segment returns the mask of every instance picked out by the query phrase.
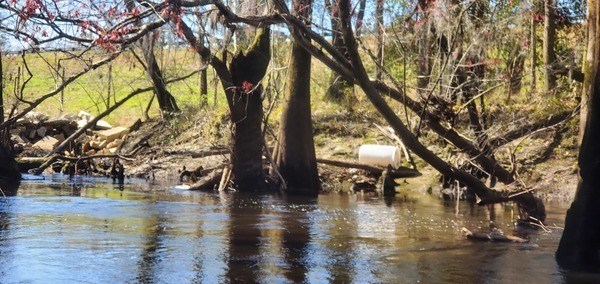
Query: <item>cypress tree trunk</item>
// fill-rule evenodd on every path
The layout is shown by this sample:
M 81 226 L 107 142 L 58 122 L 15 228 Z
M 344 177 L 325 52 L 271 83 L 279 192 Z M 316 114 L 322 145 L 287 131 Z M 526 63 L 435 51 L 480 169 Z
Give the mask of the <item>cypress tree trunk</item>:
M 269 27 L 258 28 L 253 42 L 245 53 L 240 51 L 233 57 L 228 67 L 225 62 L 213 55 L 209 49 L 200 44 L 187 24 L 181 20 L 180 27 L 183 35 L 190 44 L 202 58 L 211 64 L 219 78 L 225 93 L 230 111 L 233 131 L 232 148 L 231 156 L 233 180 L 238 191 L 259 191 L 265 189 L 266 185 L 262 168 L 262 154 L 263 140 L 261 128 L 263 115 L 262 104 L 262 90 L 261 81 L 265 75 L 270 61 L 270 34 Z
M 597 0 L 589 0 L 588 5 L 588 54 L 585 66 L 585 85 L 584 92 L 589 95 L 587 118 L 578 161 L 580 178 L 575 199 L 567 213 L 565 224 L 565 228 L 556 253 L 557 263 L 565 268 L 585 271 L 600 272 L 600 205 L 600 155 L 600 105 L 600 72 L 598 72 L 600 55 L 599 48 L 600 38 L 596 31 L 600 26 L 600 20 L 597 15 L 600 5 Z
M 288 72 L 286 92 L 286 99 L 284 103 L 278 138 L 278 143 L 274 155 L 278 170 L 287 184 L 287 192 L 292 194 L 311 195 L 317 195 L 320 189 L 312 129 L 310 98 L 310 83 L 311 55 L 298 44 L 294 42 L 292 46 L 291 60 Z M 310 0 L 303 0 L 294 2 L 294 11 L 306 19 L 310 17 L 311 9 L 308 8 L 312 4 Z M 306 8 L 299 10 L 299 6 Z
M 226 88 L 227 99 L 230 110 L 233 127 L 232 152 L 231 156 L 233 177 L 236 188 L 240 191 L 261 191 L 265 189 L 265 177 L 262 165 L 262 154 L 263 140 L 261 127 L 263 118 L 262 97 L 262 87 L 261 82 L 266 72 L 270 59 L 270 33 L 268 27 L 258 29 L 253 43 L 246 53 L 238 52 L 234 57 L 230 65 L 231 78 L 235 89 Z

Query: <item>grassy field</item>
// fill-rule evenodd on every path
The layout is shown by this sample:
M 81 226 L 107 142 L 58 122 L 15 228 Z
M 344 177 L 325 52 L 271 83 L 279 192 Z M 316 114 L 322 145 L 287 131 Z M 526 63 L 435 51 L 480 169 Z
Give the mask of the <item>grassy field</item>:
M 142 66 L 131 52 L 126 52 L 110 63 L 87 73 L 68 86 L 63 92 L 45 101 L 35 110 L 53 116 L 58 116 L 65 113 L 76 113 L 83 110 L 95 115 L 105 110 L 109 106 L 135 89 L 149 87 L 150 85 Z M 91 51 L 82 58 L 68 58 L 63 54 L 53 53 L 25 54 L 24 59 L 20 56 L 3 57 L 4 95 L 10 107 L 17 102 L 24 109 L 23 103 L 16 98 L 22 95 L 23 100 L 32 101 L 44 94 L 51 92 L 62 82 L 62 76 L 68 77 L 81 71 L 88 63 L 102 59 L 106 55 L 96 51 Z M 200 67 L 200 63 L 196 55 L 186 49 L 171 50 L 167 49 L 158 53 L 156 58 L 160 61 L 167 80 L 188 74 Z M 147 92 L 130 100 L 106 119 L 110 122 L 116 124 L 128 124 L 143 116 L 144 112 L 152 96 L 152 92 Z M 199 76 L 195 75 L 184 81 L 169 85 L 169 89 L 176 98 L 178 103 L 183 106 L 199 105 L 200 101 L 199 92 Z M 158 108 L 155 100 L 149 113 L 150 116 L 158 115 Z M 225 103 L 222 96 L 218 96 L 217 105 Z M 30 77 L 21 93 L 19 86 Z M 25 68 L 24 61 L 28 62 Z

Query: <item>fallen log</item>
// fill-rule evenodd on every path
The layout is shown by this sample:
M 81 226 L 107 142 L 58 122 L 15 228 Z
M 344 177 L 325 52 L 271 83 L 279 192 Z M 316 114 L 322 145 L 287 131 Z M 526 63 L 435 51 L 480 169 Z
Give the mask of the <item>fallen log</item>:
M 488 232 L 490 233 L 482 232 L 473 232 L 463 227 L 461 230 L 467 239 L 477 241 L 503 242 L 524 243 L 528 242 L 528 240 L 519 237 L 502 235 L 501 233 L 497 232 Z
M 359 169 L 367 171 L 376 176 L 380 176 L 386 168 L 382 168 L 361 163 L 350 162 L 348 161 L 336 160 L 317 158 L 317 163 L 325 164 L 338 167 Z M 394 169 L 393 175 L 393 178 L 406 178 L 420 176 L 421 174 L 419 171 L 405 167 L 400 166 L 398 169 Z
M 223 155 L 231 153 L 229 148 L 224 148 L 222 149 L 215 149 L 199 152 L 195 153 L 191 153 L 191 157 L 194 158 L 201 158 L 218 155 Z
M 48 160 L 50 158 L 40 157 L 20 157 L 22 158 L 17 158 L 15 159 L 17 162 L 19 169 L 20 172 L 27 172 L 32 169 L 38 168 Z
M 221 180 L 221 178 L 223 174 L 223 168 L 219 169 L 217 169 L 202 177 L 195 183 L 191 185 L 190 186 L 189 190 L 214 190 L 216 185 L 218 185 Z

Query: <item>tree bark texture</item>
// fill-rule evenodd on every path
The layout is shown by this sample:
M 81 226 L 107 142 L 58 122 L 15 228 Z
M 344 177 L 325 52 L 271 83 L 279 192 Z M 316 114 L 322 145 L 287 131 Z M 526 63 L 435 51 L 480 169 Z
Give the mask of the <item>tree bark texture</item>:
M 262 129 L 263 112 L 262 103 L 262 86 L 261 81 L 266 73 L 270 58 L 270 31 L 268 27 L 258 29 L 253 43 L 246 52 L 238 52 L 232 59 L 229 68 L 233 87 L 225 88 L 233 126 L 232 152 L 231 157 L 234 184 L 239 191 L 261 191 L 265 189 L 265 177 L 262 165 L 262 150 L 263 146 Z
M 311 113 L 310 96 L 311 55 L 295 41 L 292 45 L 291 57 L 287 77 L 286 96 L 280 121 L 280 127 L 278 137 L 278 143 L 274 155 L 277 168 L 286 183 L 286 192 L 291 194 L 312 195 L 316 196 L 321 188 L 318 174 L 316 157 L 314 145 Z M 304 0 L 295 2 L 294 11 L 306 19 L 310 19 L 312 0 Z
M 188 25 L 182 19 L 180 26 L 182 34 L 194 50 L 207 62 L 213 67 L 225 92 L 231 115 L 233 138 L 231 144 L 232 151 L 231 156 L 233 179 L 236 188 L 240 191 L 261 191 L 266 188 L 265 177 L 262 167 L 262 153 L 263 141 L 261 125 L 263 116 L 262 101 L 262 90 L 261 81 L 265 75 L 270 61 L 270 31 L 268 26 L 256 29 L 256 35 L 253 42 L 245 53 L 240 51 L 233 57 L 228 68 L 224 61 L 213 55 L 209 49 L 200 43 Z
M 584 79 L 580 104 L 581 102 L 580 120 L 578 138 L 579 144 L 581 145 L 587 120 L 589 98 L 595 88 L 597 68 L 596 67 L 599 59 L 596 54 L 598 51 L 597 38 L 600 37 L 597 30 L 597 26 L 593 24 L 596 19 L 598 11 L 596 5 L 592 5 L 598 0 L 592 0 L 588 2 L 587 18 L 588 36 L 588 41 L 586 53 L 583 64 Z
M 565 224 L 565 228 L 556 253 L 556 257 L 558 264 L 568 269 L 585 271 L 600 272 L 600 205 L 600 155 L 600 113 L 600 72 L 598 72 L 600 55 L 599 49 L 600 39 L 596 32 L 600 26 L 600 20 L 597 14 L 600 4 L 597 0 L 589 0 L 588 5 L 588 26 L 591 30 L 588 45 L 588 52 L 594 52 L 588 55 L 586 65 L 586 82 L 591 84 L 583 91 L 589 94 L 588 113 L 578 161 L 580 178 L 575 199 L 567 213 Z

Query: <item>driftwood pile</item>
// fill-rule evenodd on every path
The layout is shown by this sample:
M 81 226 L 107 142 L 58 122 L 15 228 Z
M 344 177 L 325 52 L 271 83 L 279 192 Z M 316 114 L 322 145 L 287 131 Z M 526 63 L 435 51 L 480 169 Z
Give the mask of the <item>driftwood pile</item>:
M 65 114 L 59 117 L 52 118 L 47 115 L 36 112 L 30 112 L 25 117 L 18 120 L 11 132 L 11 137 L 18 147 L 25 149 L 32 149 L 39 152 L 44 155 L 52 151 L 62 142 L 93 119 L 92 115 L 84 111 L 80 111 L 78 115 L 72 114 Z M 64 155 L 71 156 L 105 154 L 111 154 L 115 152 L 121 144 L 125 135 L 129 132 L 128 128 L 122 127 L 113 127 L 105 121 L 99 120 L 93 129 L 88 129 L 85 134 L 74 141 L 72 146 L 65 150 Z

